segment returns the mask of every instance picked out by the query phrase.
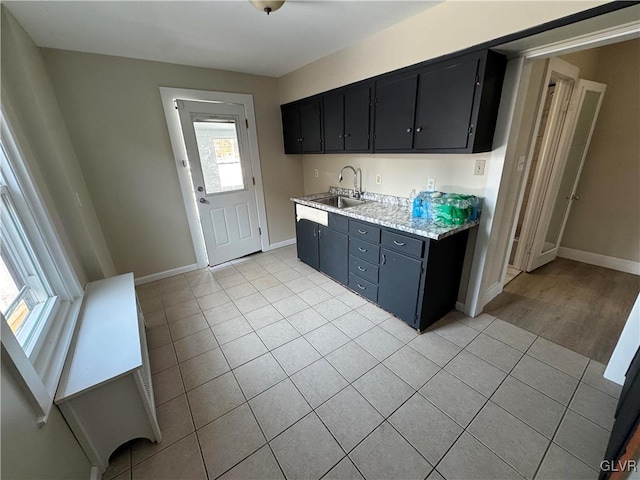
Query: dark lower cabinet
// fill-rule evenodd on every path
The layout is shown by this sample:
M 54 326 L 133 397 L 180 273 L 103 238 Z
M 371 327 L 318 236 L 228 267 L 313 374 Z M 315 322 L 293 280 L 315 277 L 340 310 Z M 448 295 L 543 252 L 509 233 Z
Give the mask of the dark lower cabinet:
M 417 316 L 416 314 L 422 274 L 422 261 L 392 251 L 382 247 L 380 257 L 378 296 L 378 303 L 382 308 L 404 320 L 411 325 L 416 327 Z
M 469 230 L 463 231 L 437 241 L 389 228 L 349 218 L 339 214 L 329 213 L 328 227 L 306 220 L 298 220 L 297 225 L 297 239 L 298 259 L 323 272 L 406 322 L 412 327 L 422 331 L 454 308 L 456 304 Z
M 301 219 L 296 222 L 297 252 L 298 257 L 301 261 L 314 268 L 319 270 L 319 257 L 317 232 L 318 224 L 309 220 Z
M 319 256 L 319 270 L 325 273 L 342 284 L 348 284 L 348 257 L 349 253 L 348 246 L 348 236 L 345 234 L 321 225 L 318 226 L 319 232 L 318 246 Z

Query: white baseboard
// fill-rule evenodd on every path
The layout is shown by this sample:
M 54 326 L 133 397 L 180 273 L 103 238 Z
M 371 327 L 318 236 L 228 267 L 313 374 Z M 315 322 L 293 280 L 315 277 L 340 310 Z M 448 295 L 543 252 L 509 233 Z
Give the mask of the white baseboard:
M 99 480 L 101 479 L 101 475 L 97 466 L 93 466 L 91 467 L 90 476 L 90 480 Z
M 636 262 L 624 259 L 597 254 L 589 252 L 572 249 L 564 247 L 560 247 L 558 251 L 558 256 L 564 258 L 620 271 L 637 275 L 640 275 L 640 262 Z
M 495 298 L 496 297 L 503 291 L 503 287 L 504 287 L 502 282 L 498 282 L 488 288 L 484 299 L 484 303 L 485 305 Z
M 455 305 L 455 310 L 459 311 L 460 312 L 464 313 L 465 303 L 457 301 Z
M 199 268 L 197 264 L 193 264 L 181 267 L 180 267 L 157 273 L 141 277 L 135 278 L 135 285 L 139 285 L 152 282 L 158 280 L 181 274 L 187 273 L 198 269 Z
M 296 238 L 292 238 L 290 239 L 275 243 L 269 245 L 267 249 L 263 250 L 265 251 L 269 251 L 277 249 L 283 247 L 295 244 L 296 242 Z

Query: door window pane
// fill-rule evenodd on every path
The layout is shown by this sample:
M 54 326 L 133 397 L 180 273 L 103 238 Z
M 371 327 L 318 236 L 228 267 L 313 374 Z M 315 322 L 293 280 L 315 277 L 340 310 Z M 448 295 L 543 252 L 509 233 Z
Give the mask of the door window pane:
M 204 180 L 204 186 L 206 194 L 214 194 L 245 189 L 245 184 L 239 148 L 236 125 L 235 121 L 224 119 L 213 119 L 206 121 L 193 121 Z

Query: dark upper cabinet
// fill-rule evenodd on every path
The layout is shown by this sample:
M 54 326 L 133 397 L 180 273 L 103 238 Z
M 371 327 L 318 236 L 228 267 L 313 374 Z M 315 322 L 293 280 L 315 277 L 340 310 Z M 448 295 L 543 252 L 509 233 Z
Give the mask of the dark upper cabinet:
M 321 104 L 319 99 L 316 99 L 297 103 L 284 105 L 281 107 L 285 153 L 322 153 L 322 129 Z
M 361 82 L 323 95 L 323 113 L 316 96 L 282 107 L 286 153 L 384 152 L 391 153 L 474 153 L 491 151 L 506 65 L 506 56 L 489 50 L 482 50 L 476 52 L 438 61 L 427 62 Z M 295 113 L 287 112 L 287 108 L 298 108 L 299 120 L 296 124 Z M 304 110 L 309 120 L 300 122 Z M 324 129 L 324 148 L 319 135 Z M 373 107 L 370 100 L 375 89 Z
M 364 152 L 371 151 L 370 135 L 371 119 L 371 86 L 367 84 L 325 95 L 323 99 L 323 112 L 325 144 L 325 153 L 342 152 Z
M 470 58 L 466 57 L 452 64 L 430 69 L 420 74 L 417 101 L 414 144 L 416 149 L 466 149 L 471 140 L 470 129 L 475 94 L 478 81 L 477 76 L 480 59 L 474 56 Z
M 374 134 L 374 151 L 410 151 L 413 147 L 413 133 L 418 77 L 417 73 L 380 79 L 376 82 L 375 93 Z
M 419 75 L 414 144 L 414 150 L 428 152 L 475 153 L 491 150 L 506 62 L 505 57 L 490 51 L 483 51 L 424 68 Z

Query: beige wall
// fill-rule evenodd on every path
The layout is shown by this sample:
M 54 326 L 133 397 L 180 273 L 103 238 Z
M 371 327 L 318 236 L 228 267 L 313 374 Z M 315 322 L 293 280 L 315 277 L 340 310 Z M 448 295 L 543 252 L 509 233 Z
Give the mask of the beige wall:
M 602 47 L 580 57 L 569 55 L 562 58 L 581 67 L 580 77 L 606 84 L 607 88 L 577 189 L 580 199 L 573 204 L 562 242 L 563 247 L 634 261 L 640 261 L 640 187 L 640 101 L 640 39 Z
M 257 127 L 269 231 L 271 244 L 295 237 L 292 209 L 289 198 L 302 192 L 302 169 L 298 158 L 283 155 L 277 79 L 210 69 L 59 50 L 43 49 L 43 56 L 75 148 L 118 272 L 133 271 L 136 276 L 144 276 L 192 264 L 196 262 L 159 91 L 159 86 L 254 94 Z
M 318 60 L 280 78 L 280 101 L 284 103 L 386 72 L 453 52 L 606 3 L 601 1 L 520 1 L 514 2 L 492 1 L 463 1 L 449 0 L 394 25 L 350 47 Z
M 27 163 L 60 233 L 67 246 L 78 275 L 81 279 L 97 280 L 116 273 L 113 264 L 72 144 L 49 79 L 39 49 L 6 8 L 2 7 L 1 67 L 2 77 L 2 99 L 9 116 L 9 121 Z
M 1 478 L 22 480 L 33 479 L 89 479 L 91 466 L 57 407 L 52 408 L 46 424 L 38 426 L 35 411 L 29 402 L 29 399 L 15 379 L 8 367 L 9 362 L 3 361 L 1 369 L 1 387 L 2 391 L 1 414 L 2 431 L 1 450 L 2 465 L 0 474 Z
M 348 48 L 323 58 L 284 76 L 279 79 L 280 101 L 284 103 L 472 46 L 517 31 L 596 6 L 598 2 L 469 2 L 447 1 L 386 29 Z M 490 168 L 490 153 L 474 155 L 359 155 L 303 155 L 305 193 L 312 193 L 326 190 L 327 186 L 336 184 L 338 169 L 347 164 L 361 167 L 364 173 L 363 186 L 370 191 L 404 196 L 408 196 L 412 189 L 424 187 L 428 178 L 436 178 L 436 189 L 472 193 L 483 196 L 487 176 L 477 176 L 473 174 L 475 158 L 487 159 L 486 171 Z M 375 177 L 378 173 L 382 175 L 382 185 L 375 185 Z M 315 178 L 315 169 L 319 169 L 319 176 Z

